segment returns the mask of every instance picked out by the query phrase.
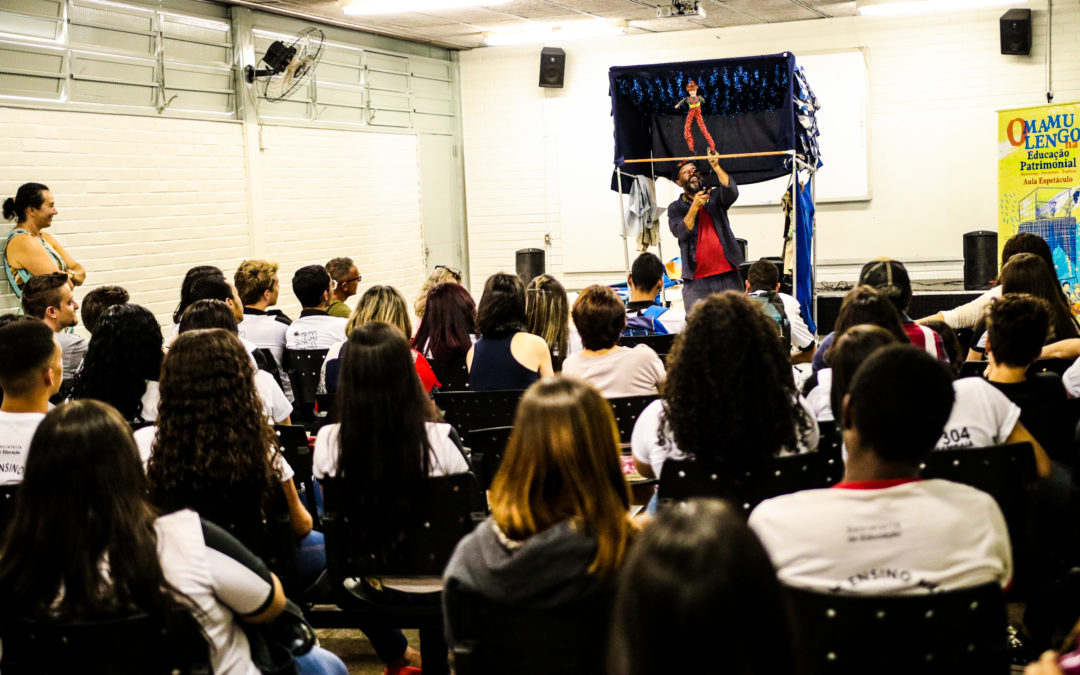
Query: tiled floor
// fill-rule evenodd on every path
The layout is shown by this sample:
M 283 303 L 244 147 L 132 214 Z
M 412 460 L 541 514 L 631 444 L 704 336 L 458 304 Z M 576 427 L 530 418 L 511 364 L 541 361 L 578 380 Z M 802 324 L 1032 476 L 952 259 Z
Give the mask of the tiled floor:
M 370 644 L 361 631 L 349 629 L 318 629 L 317 633 L 321 646 L 341 657 L 348 667 L 350 675 L 382 675 L 385 667 L 376 656 Z M 405 630 L 404 633 L 412 647 L 419 649 L 419 639 L 417 630 Z

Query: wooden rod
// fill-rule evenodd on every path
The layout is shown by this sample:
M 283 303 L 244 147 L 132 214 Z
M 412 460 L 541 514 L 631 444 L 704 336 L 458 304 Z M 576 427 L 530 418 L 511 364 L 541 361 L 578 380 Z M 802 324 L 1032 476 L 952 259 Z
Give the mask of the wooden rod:
M 710 155 L 662 158 L 626 159 L 623 163 L 648 163 L 661 162 L 684 161 L 719 159 L 784 155 L 790 155 L 793 151 L 772 151 L 768 152 L 740 153 L 732 154 Z

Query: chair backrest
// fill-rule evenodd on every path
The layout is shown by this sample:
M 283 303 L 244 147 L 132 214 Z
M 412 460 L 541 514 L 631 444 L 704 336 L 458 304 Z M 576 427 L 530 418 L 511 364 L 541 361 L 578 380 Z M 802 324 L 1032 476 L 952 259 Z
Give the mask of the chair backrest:
M 988 362 L 984 360 L 978 360 L 974 361 L 964 361 L 961 365 L 959 376 L 961 378 L 965 377 L 982 376 L 988 364 Z
M 13 510 L 15 498 L 19 488 L 19 484 L 14 485 L 0 486 L 0 537 L 5 531 Z
M 316 395 L 316 411 L 319 417 L 321 425 L 331 424 L 339 422 L 337 407 L 337 395 L 332 393 L 321 393 Z
M 508 606 L 495 603 L 477 593 L 462 588 L 457 579 L 451 579 L 444 590 L 445 614 L 453 644 L 455 672 L 459 675 L 500 675 L 507 672 L 507 664 L 512 663 L 514 675 L 591 675 L 604 672 L 604 660 L 614 596 L 613 592 L 605 592 L 571 604 L 543 610 Z
M 290 380 L 295 401 L 294 416 L 300 415 L 303 419 L 308 411 L 313 412 L 313 406 L 316 398 L 322 365 L 328 353 L 329 349 L 307 350 L 295 350 L 285 349 L 282 358 L 282 365 Z
M 803 490 L 824 487 L 823 456 L 818 452 L 770 458 L 754 466 L 740 467 L 708 467 L 695 459 L 677 460 L 668 459 L 664 463 L 659 483 L 658 498 L 662 505 L 697 497 L 716 497 L 730 500 L 748 513 L 763 500 Z
M 346 579 L 362 577 L 441 577 L 451 555 L 459 540 L 471 531 L 487 514 L 486 498 L 473 473 L 428 478 L 424 488 L 409 496 L 419 511 L 417 521 L 405 528 L 395 540 L 375 547 L 358 536 L 366 523 L 357 521 L 347 513 L 347 479 L 333 478 L 323 480 L 324 508 L 323 522 L 329 574 L 335 589 L 341 589 Z M 384 519 L 387 514 L 371 513 L 369 519 Z
M 209 675 L 212 671 L 209 645 L 197 621 L 188 611 L 176 610 L 160 621 L 145 615 L 95 622 L 55 623 L 16 618 L 7 620 L 0 627 L 3 649 L 0 667 L 5 675 L 66 675 L 73 673 L 96 675 L 112 675 L 116 673 L 138 673 L 142 675 Z
M 263 370 L 271 374 L 279 386 L 282 384 L 281 373 L 276 360 L 271 350 L 267 348 L 256 348 L 252 354 L 258 369 Z
M 640 344 L 645 344 L 654 350 L 658 355 L 665 356 L 671 352 L 673 343 L 677 334 L 659 335 L 621 336 L 618 341 L 619 345 L 633 348 Z
M 1050 372 L 1055 373 L 1060 376 L 1063 376 L 1066 370 L 1073 365 L 1075 359 L 1055 358 L 1042 358 L 1036 360 L 1028 369 L 1028 375 L 1043 372 Z
M 788 589 L 798 618 L 797 624 L 806 658 L 807 675 L 922 675 L 964 673 L 992 675 L 1009 673 L 1009 666 L 1005 651 L 1006 617 L 1004 597 L 1000 587 L 993 583 L 972 588 L 932 594 L 876 596 L 839 594 L 792 588 Z
M 275 432 L 278 437 L 281 451 L 285 459 L 292 468 L 294 473 L 294 481 L 298 489 L 305 498 L 307 507 L 314 521 L 315 530 L 320 528 L 319 517 L 315 504 L 315 485 L 313 475 L 313 455 L 306 430 L 300 425 L 275 425 Z
M 451 424 L 463 437 L 469 430 L 512 425 L 518 404 L 524 391 L 519 390 L 500 390 L 483 392 L 437 392 L 434 396 L 435 405 L 444 413 L 445 421 Z
M 466 432 L 464 439 L 465 446 L 470 449 L 472 466 L 482 488 L 489 489 L 492 481 L 499 468 L 512 428 L 507 426 L 482 429 L 476 429 Z
M 657 399 L 657 395 L 617 397 L 607 399 L 613 410 L 615 417 L 621 443 L 626 444 L 630 443 L 633 427 L 641 413 L 647 406 Z
M 835 421 L 818 421 L 819 437 L 818 452 L 822 454 L 825 486 L 831 486 L 841 481 L 843 477 L 845 468 L 843 458 L 842 449 L 843 439 Z
M 438 362 L 433 360 L 429 362 L 440 383 L 440 391 L 468 391 L 469 377 L 468 367 L 465 358 L 461 358 L 448 362 Z

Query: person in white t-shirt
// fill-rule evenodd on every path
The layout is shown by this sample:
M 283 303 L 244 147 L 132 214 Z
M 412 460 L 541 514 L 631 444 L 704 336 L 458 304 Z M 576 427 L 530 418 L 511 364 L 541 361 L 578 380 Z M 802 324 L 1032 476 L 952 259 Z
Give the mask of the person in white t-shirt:
M 618 345 L 618 340 L 627 322 L 625 305 L 609 286 L 593 285 L 583 290 L 575 300 L 572 311 L 574 323 L 583 342 L 584 350 L 566 358 L 562 365 L 564 375 L 578 377 L 592 384 L 606 397 L 636 396 L 657 394 L 665 378 L 665 368 L 657 354 L 647 345 L 638 345 L 633 348 Z
M 59 390 L 62 380 L 62 351 L 51 328 L 39 319 L 24 316 L 6 315 L 0 329 L 0 388 L 3 398 L 0 408 L 0 486 L 13 485 L 22 482 L 27 455 L 34 433 L 49 409 L 49 398 Z
M 285 348 L 292 350 L 316 350 L 327 349 L 346 339 L 345 329 L 348 319 L 329 315 L 326 310 L 329 304 L 331 289 L 331 279 L 325 268 L 319 265 L 308 265 L 297 270 L 292 279 L 293 290 L 302 307 L 300 317 L 291 323 L 285 334 Z
M 234 276 L 234 286 L 243 304 L 243 319 L 238 325 L 239 336 L 252 342 L 259 348 L 270 350 L 280 370 L 282 362 L 282 354 L 285 344 L 285 333 L 291 322 L 282 312 L 272 313 L 268 309 L 278 303 L 280 285 L 277 263 L 261 260 L 245 260 L 237 269 Z
M 414 501 L 402 496 L 425 477 L 469 472 L 469 466 L 448 425 L 428 421 L 428 399 L 413 366 L 413 355 L 406 338 L 396 327 L 380 322 L 369 322 L 355 327 L 343 356 L 339 394 L 344 408 L 338 411 L 343 423 L 324 426 L 317 435 L 313 458 L 313 473 L 318 479 L 336 478 L 343 482 L 345 517 L 363 525 L 364 537 L 376 547 L 415 526 Z M 441 627 L 419 629 L 424 672 L 448 673 L 446 643 Z M 381 579 L 382 593 L 428 592 L 441 590 L 441 578 L 420 580 Z M 383 624 L 364 628 L 373 643 L 392 644 L 399 633 L 394 626 Z M 402 651 L 397 655 L 376 644 L 376 649 L 382 659 L 410 659 L 403 638 L 398 641 Z
M 800 304 L 797 299 L 788 294 L 779 292 L 781 287 L 779 272 L 775 263 L 766 259 L 760 259 L 752 264 L 747 273 L 746 292 L 758 302 L 773 302 L 773 298 L 779 300 L 789 327 L 792 363 L 803 363 L 810 362 L 814 356 L 815 346 L 814 337 L 802 317 Z
M 110 307 L 101 315 L 80 369 L 75 378 L 71 393 L 71 399 L 91 398 L 108 403 L 117 409 L 123 417 L 135 425 L 156 420 L 157 383 L 163 358 L 161 329 L 156 318 L 150 310 L 140 305 L 127 303 Z
M 667 377 L 662 398 L 648 405 L 636 421 L 630 442 L 636 468 L 645 477 L 660 477 L 666 459 L 681 460 L 690 455 L 708 463 L 752 461 L 756 458 L 807 452 L 817 449 L 819 435 L 815 421 L 795 386 L 789 356 L 776 338 L 775 324 L 757 308 L 755 302 L 736 290 L 714 294 L 697 304 L 668 359 Z
M 953 390 L 947 368 L 920 348 L 907 345 L 891 345 L 874 352 L 859 368 L 842 403 L 840 419 L 848 454 L 843 481 L 830 489 L 808 490 L 763 501 L 752 513 L 748 522 L 764 544 L 782 582 L 789 585 L 829 591 L 875 594 L 908 594 L 959 589 L 993 582 L 1005 587 L 1011 581 L 1013 566 L 1009 537 L 1001 510 L 988 494 L 967 486 L 938 479 L 920 480 L 918 464 L 939 439 L 954 402 Z
M 189 611 L 200 625 L 207 643 L 213 672 L 222 675 L 258 675 L 242 623 L 265 623 L 278 617 L 287 603 L 281 583 L 259 559 L 222 529 L 201 520 L 196 513 L 184 509 L 160 518 L 146 500 L 147 487 L 128 425 L 111 406 L 90 400 L 74 402 L 54 409 L 42 421 L 28 457 L 26 475 L 11 517 L 12 525 L 1 553 L 0 590 L 6 617 L 48 618 L 62 622 L 124 617 L 144 613 L 159 619 L 172 612 Z M 335 655 L 318 647 L 296 660 L 299 675 L 346 675 L 346 667 Z M 40 528 L 56 536 L 43 539 Z M 114 654 L 118 663 L 123 663 L 123 654 Z M 27 577 L 40 582 L 27 585 Z

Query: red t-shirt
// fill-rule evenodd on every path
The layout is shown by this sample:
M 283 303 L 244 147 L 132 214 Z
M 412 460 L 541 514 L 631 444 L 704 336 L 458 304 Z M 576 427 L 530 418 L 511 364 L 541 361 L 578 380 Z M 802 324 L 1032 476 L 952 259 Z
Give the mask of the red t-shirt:
M 697 231 L 696 264 L 694 279 L 699 279 L 732 271 L 732 267 L 726 257 L 713 220 L 703 207 L 698 214 L 696 227 Z

